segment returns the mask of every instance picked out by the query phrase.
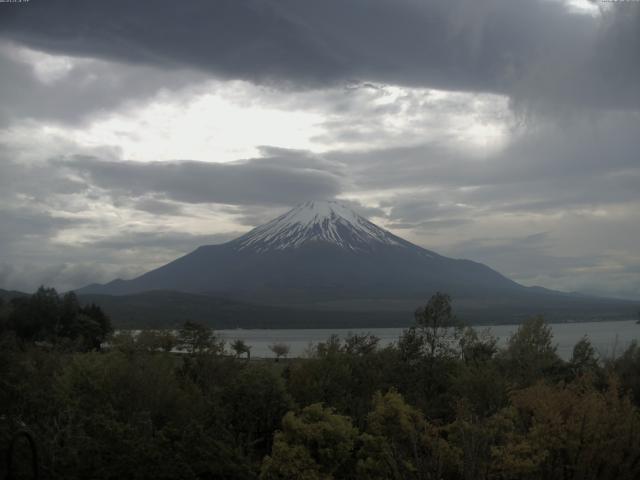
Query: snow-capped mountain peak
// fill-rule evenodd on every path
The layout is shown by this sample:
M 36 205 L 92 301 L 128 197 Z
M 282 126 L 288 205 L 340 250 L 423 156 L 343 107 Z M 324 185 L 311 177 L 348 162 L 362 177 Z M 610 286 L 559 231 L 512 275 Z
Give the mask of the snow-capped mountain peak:
M 300 247 L 311 242 L 332 244 L 352 251 L 372 250 L 380 246 L 400 246 L 407 247 L 409 243 L 370 222 L 342 203 L 335 201 L 310 201 L 296 207 L 288 212 L 261 226 L 255 228 L 233 242 L 238 250 L 251 249 L 258 251 L 281 250 Z

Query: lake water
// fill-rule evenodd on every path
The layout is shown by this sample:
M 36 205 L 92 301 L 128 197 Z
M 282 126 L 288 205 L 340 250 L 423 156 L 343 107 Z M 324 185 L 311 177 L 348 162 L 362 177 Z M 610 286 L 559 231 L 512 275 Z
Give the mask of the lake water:
M 268 347 L 275 343 L 284 343 L 290 346 L 290 357 L 303 356 L 310 346 L 327 340 L 332 334 L 336 334 L 341 338 L 345 338 L 349 333 L 370 334 L 380 337 L 380 346 L 396 343 L 404 328 L 373 328 L 371 329 L 285 329 L 269 330 L 263 329 L 239 330 L 221 330 L 217 332 L 227 341 L 241 339 L 251 346 L 251 356 L 258 358 L 270 358 L 274 356 Z M 619 356 L 634 339 L 640 340 L 640 325 L 633 320 L 623 321 L 551 324 L 558 353 L 563 359 L 571 358 L 573 346 L 586 334 L 601 357 Z M 517 329 L 518 325 L 476 326 L 477 331 L 489 328 L 493 336 L 498 338 L 500 345 L 504 345 L 507 340 Z

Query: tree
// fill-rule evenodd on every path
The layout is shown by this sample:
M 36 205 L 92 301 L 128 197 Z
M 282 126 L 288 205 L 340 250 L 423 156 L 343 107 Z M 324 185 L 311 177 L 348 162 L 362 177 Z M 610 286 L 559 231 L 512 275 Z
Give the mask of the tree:
M 5 301 L 3 297 L 0 297 L 0 335 L 9 330 L 9 326 L 10 308 L 9 304 Z
M 224 348 L 224 342 L 218 340 L 213 329 L 199 323 L 190 321 L 186 321 L 178 332 L 178 348 L 191 354 L 200 354 L 207 353 L 218 354 L 222 352 Z
M 363 445 L 358 454 L 359 459 L 357 466 L 359 477 L 363 479 L 425 480 L 430 479 L 439 480 L 447 473 L 455 472 L 457 462 L 458 452 L 451 448 L 441 434 L 440 429 L 427 422 L 420 411 L 406 404 L 402 396 L 394 389 L 383 395 L 379 392 L 374 396 L 372 410 L 368 417 L 366 433 L 362 435 L 361 440 Z
M 136 338 L 132 332 L 127 330 L 120 330 L 111 336 L 110 341 L 111 348 L 118 351 L 131 355 L 139 348 Z
M 473 364 L 476 365 L 483 364 L 492 359 L 497 352 L 497 339 L 487 330 L 481 331 L 480 334 L 473 328 L 467 326 L 464 330 L 459 341 L 461 355 L 463 362 L 467 365 Z
M 318 403 L 305 408 L 298 414 L 289 411 L 282 420 L 282 430 L 275 435 L 271 455 L 266 456 L 262 464 L 260 479 L 265 480 L 303 479 L 308 480 L 329 480 L 346 477 L 344 470 L 352 456 L 358 432 L 352 425 L 351 420 L 347 417 L 336 414 L 331 408 L 326 408 Z
M 380 339 L 374 335 L 368 334 L 363 335 L 350 333 L 346 338 L 344 350 L 347 354 L 354 355 L 367 355 L 375 352 L 378 346 Z
M 463 327 L 453 314 L 450 296 L 438 292 L 430 298 L 426 305 L 415 312 L 415 325 L 404 332 L 398 343 L 404 373 L 401 378 L 405 393 L 410 402 L 420 408 L 429 416 L 444 416 L 453 414 L 450 386 L 450 373 L 456 368 L 459 357 L 459 340 Z
M 60 313 L 56 328 L 56 335 L 69 338 L 77 337 L 77 320 L 81 311 L 81 307 L 75 292 L 67 292 L 63 297 L 60 305 L 59 306 Z
M 601 392 L 584 380 L 561 387 L 541 383 L 514 393 L 512 399 L 515 411 L 514 428 L 520 435 L 505 448 L 497 448 L 494 466 L 501 474 L 500 478 L 522 478 L 518 464 L 529 459 L 536 459 L 533 468 L 537 478 L 564 480 L 594 478 L 605 480 L 640 478 L 640 415 L 627 396 L 622 396 L 615 381 L 610 381 L 606 392 Z M 510 456 L 507 452 L 528 452 L 527 455 Z
M 244 354 L 248 355 L 247 356 L 247 360 L 250 360 L 250 354 L 251 346 L 247 345 L 244 340 L 240 339 L 236 339 L 235 341 L 231 343 L 230 348 L 235 351 L 237 358 Z
M 426 357 L 430 359 L 454 357 L 457 356 L 456 343 L 460 336 L 462 328 L 453 313 L 451 303 L 451 299 L 449 295 L 443 293 L 437 292 L 429 300 L 425 306 L 416 310 L 415 315 L 417 334 L 422 344 L 422 352 Z
M 595 350 L 587 336 L 585 336 L 578 342 L 577 342 L 573 349 L 572 357 L 570 361 L 571 366 L 575 374 L 582 374 L 595 371 L 599 368 L 599 362 Z
M 459 451 L 459 469 L 463 480 L 485 480 L 489 478 L 489 471 L 494 461 L 492 453 L 497 441 L 513 424 L 503 421 L 500 415 L 494 415 L 487 417 L 475 413 L 464 400 L 459 400 L 457 408 L 455 421 L 445 427 L 448 442 Z M 499 474 L 494 477 L 499 480 L 503 478 Z
M 276 362 L 278 362 L 281 356 L 282 357 L 286 357 L 290 352 L 290 346 L 284 343 L 274 343 L 268 347 L 276 356 Z
M 619 378 L 621 385 L 626 391 L 630 391 L 636 404 L 640 406 L 640 346 L 636 340 L 633 340 L 621 356 L 613 360 L 609 361 L 609 367 Z
M 106 314 L 98 305 L 92 303 L 85 306 L 80 309 L 80 314 L 90 319 L 92 323 L 97 326 L 90 326 L 94 334 L 89 336 L 85 326 L 83 328 L 83 322 L 79 322 L 80 326 L 78 333 L 82 336 L 91 348 L 99 350 L 101 345 L 113 330 L 110 318 Z
M 549 374 L 562 363 L 557 354 L 556 347 L 552 342 L 553 336 L 551 329 L 545 322 L 542 317 L 538 316 L 523 322 L 515 333 L 509 338 L 507 347 L 503 356 L 505 368 L 513 381 L 520 386 L 529 386 L 545 374 Z
M 55 336 L 59 325 L 60 305 L 60 299 L 55 289 L 42 286 L 30 297 L 22 298 L 20 297 L 11 299 L 12 311 L 9 321 L 10 327 L 16 334 L 18 338 L 24 341 L 35 341 L 52 340 Z
M 58 343 L 63 339 L 71 340 L 71 345 L 82 350 L 99 350 L 101 345 L 112 330 L 110 319 L 97 305 L 93 304 L 82 307 L 74 292 L 68 292 L 61 300 L 55 289 L 51 288 L 40 287 L 32 296 L 25 298 L 16 298 L 12 300 L 12 311 L 9 321 L 10 327 L 22 341 L 45 341 L 53 344 Z
M 224 422 L 228 425 L 237 447 L 244 453 L 260 460 L 271 451 L 274 432 L 280 427 L 281 419 L 293 406 L 293 402 L 287 390 L 284 380 L 272 366 L 263 362 L 254 362 L 238 367 L 237 363 L 232 363 L 234 370 L 231 374 L 231 379 L 216 396 L 220 396 Z
M 155 352 L 160 351 L 169 352 L 175 348 L 177 343 L 177 338 L 173 332 L 166 330 L 142 330 L 135 338 L 135 345 L 137 349 L 149 352 Z

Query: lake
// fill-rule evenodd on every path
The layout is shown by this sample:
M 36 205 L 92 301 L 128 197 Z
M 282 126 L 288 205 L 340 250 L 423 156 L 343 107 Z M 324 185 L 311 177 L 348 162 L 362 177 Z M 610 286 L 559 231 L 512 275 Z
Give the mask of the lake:
M 251 356 L 258 358 L 270 358 L 274 356 L 268 347 L 274 343 L 284 343 L 290 346 L 290 357 L 303 356 L 310 346 L 326 340 L 333 334 L 337 334 L 340 338 L 344 338 L 350 333 L 365 334 L 369 333 L 380 338 L 380 346 L 396 343 L 404 328 L 373 328 L 371 329 L 278 329 L 224 330 L 216 331 L 227 341 L 241 339 L 251 346 Z M 640 325 L 633 320 L 626 321 L 595 322 L 551 324 L 558 353 L 564 359 L 570 359 L 574 345 L 586 334 L 601 357 L 619 356 L 635 338 L 640 340 Z M 477 331 L 488 329 L 498 338 L 500 345 L 504 345 L 511 334 L 517 330 L 517 325 L 476 326 Z

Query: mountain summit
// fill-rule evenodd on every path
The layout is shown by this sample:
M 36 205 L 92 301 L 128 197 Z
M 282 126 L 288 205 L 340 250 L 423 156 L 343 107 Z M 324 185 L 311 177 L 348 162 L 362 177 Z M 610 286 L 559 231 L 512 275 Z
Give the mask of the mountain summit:
M 254 229 L 232 242 L 238 250 L 250 249 L 259 252 L 303 247 L 304 245 L 323 242 L 354 251 L 371 251 L 381 246 L 396 246 L 409 247 L 409 243 L 372 223 L 351 209 L 336 201 L 309 201 L 293 209 L 279 217 L 265 224 Z

